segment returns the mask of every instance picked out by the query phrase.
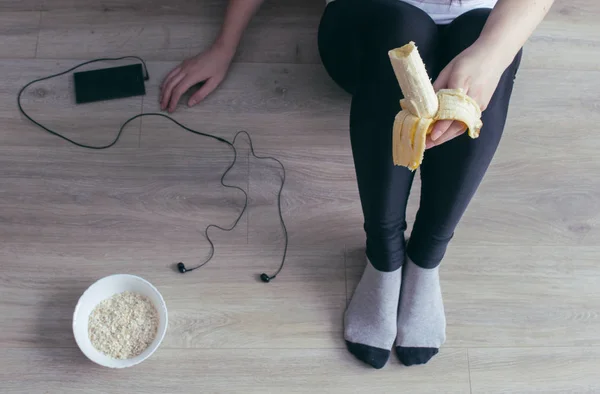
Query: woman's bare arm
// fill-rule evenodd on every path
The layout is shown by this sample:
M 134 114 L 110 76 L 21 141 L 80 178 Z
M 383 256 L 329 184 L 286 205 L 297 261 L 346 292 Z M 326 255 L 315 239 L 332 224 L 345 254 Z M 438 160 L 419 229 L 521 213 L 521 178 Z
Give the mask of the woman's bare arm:
M 490 14 L 478 41 L 488 48 L 492 48 L 497 58 L 505 68 L 511 63 L 518 52 L 524 45 L 533 32 L 545 17 L 555 0 L 499 0 Z
M 169 72 L 161 85 L 160 104 L 162 110 L 174 111 L 182 95 L 192 87 L 201 82 L 205 83 L 188 99 L 188 105 L 192 106 L 201 101 L 217 87 L 224 79 L 239 45 L 242 36 L 252 17 L 257 11 L 264 0 L 230 0 L 228 4 L 225 17 L 219 33 L 213 44 L 206 50 L 186 60 Z
M 238 46 L 242 36 L 250 21 L 264 1 L 265 0 L 229 0 L 226 13 L 220 33 L 216 40 L 216 45 L 224 45 L 230 49 L 234 49 Z

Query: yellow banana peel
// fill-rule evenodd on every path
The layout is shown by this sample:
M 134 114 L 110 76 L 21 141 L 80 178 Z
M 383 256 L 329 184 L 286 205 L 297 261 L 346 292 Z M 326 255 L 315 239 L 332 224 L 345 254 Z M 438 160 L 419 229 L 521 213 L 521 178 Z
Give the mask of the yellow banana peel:
M 436 93 L 430 80 L 415 43 L 411 41 L 407 45 L 388 51 L 391 63 L 404 97 L 400 102 L 401 110 L 396 116 L 393 125 L 392 152 L 394 165 L 404 166 L 414 171 L 421 165 L 424 155 L 426 138 L 431 132 L 436 122 L 440 120 L 452 120 L 461 122 L 468 131 L 469 138 L 477 138 L 483 125 L 481 118 L 481 110 L 478 104 L 461 89 L 441 89 Z

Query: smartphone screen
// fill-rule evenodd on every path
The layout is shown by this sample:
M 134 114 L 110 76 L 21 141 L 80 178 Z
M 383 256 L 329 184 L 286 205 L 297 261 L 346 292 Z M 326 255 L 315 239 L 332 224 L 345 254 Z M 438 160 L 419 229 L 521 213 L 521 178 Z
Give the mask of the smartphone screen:
M 87 103 L 143 95 L 146 93 L 145 88 L 143 71 L 141 63 L 129 65 L 79 72 L 74 73 L 75 96 L 77 104 Z

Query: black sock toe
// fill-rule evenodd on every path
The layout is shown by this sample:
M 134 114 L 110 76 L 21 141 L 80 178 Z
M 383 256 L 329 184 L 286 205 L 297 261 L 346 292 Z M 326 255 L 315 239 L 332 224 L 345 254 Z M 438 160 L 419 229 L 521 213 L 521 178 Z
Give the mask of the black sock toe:
M 417 347 L 396 347 L 396 352 L 399 359 L 402 364 L 408 366 L 427 363 L 431 358 L 439 352 L 439 348 Z
M 348 349 L 355 357 L 371 366 L 376 369 L 381 369 L 387 362 L 389 358 L 391 352 L 389 350 L 373 347 L 367 345 L 346 341 L 347 347 Z

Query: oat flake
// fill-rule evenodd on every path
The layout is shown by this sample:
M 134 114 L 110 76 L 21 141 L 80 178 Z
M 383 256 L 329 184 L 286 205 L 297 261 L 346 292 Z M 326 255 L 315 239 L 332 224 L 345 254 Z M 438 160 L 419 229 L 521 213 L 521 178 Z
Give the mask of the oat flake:
M 103 301 L 97 305 L 90 315 L 88 325 L 88 334 L 92 344 L 96 349 L 110 357 L 118 359 L 126 359 L 134 357 L 142 353 L 152 342 L 156 335 L 159 321 L 158 312 L 149 298 L 136 293 L 126 291 L 115 295 Z

